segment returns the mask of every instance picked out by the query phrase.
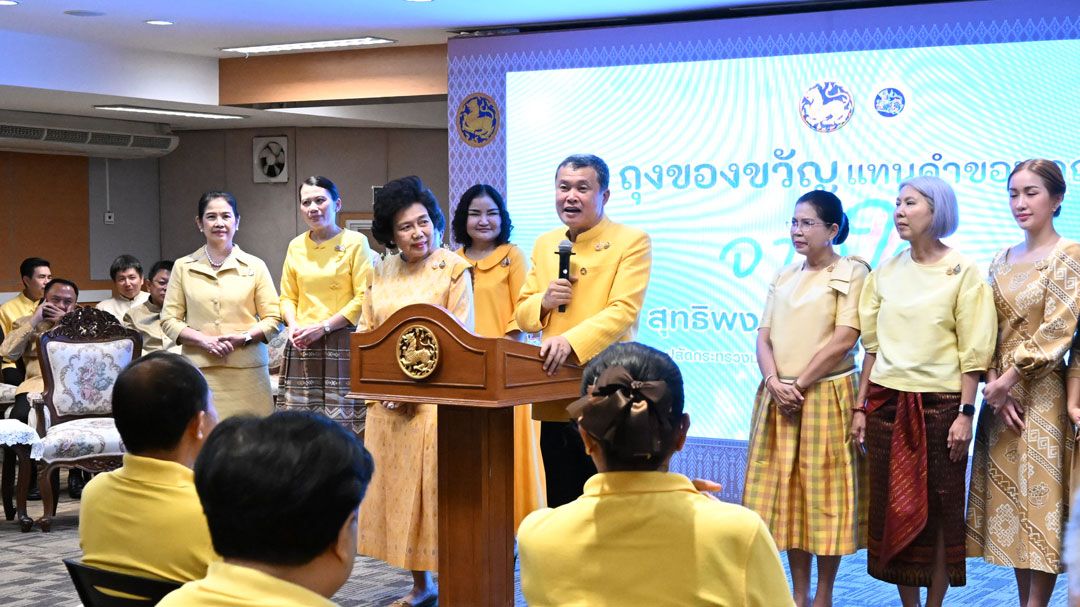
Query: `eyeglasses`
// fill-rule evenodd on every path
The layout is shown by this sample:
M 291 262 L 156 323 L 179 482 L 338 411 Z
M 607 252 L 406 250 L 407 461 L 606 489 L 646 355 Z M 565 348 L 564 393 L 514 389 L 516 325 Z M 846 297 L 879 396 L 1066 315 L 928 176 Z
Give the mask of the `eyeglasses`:
M 832 225 L 827 222 L 818 221 L 807 219 L 798 219 L 792 218 L 788 224 L 791 230 L 794 231 L 797 229 L 805 230 L 804 231 L 813 229 L 816 225 Z

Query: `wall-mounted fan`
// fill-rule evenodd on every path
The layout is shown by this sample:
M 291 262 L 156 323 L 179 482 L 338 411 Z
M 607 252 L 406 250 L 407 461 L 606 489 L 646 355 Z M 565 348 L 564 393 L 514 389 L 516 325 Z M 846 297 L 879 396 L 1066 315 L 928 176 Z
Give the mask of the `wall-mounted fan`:
M 288 167 L 288 136 L 276 136 L 272 137 L 253 137 L 253 179 L 255 183 L 285 183 L 289 182 Z

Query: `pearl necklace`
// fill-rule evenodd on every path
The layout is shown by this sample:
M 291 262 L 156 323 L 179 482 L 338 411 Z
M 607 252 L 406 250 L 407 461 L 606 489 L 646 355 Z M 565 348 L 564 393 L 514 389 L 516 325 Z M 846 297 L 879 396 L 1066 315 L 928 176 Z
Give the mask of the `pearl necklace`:
M 211 256 L 208 247 L 204 247 L 204 251 L 206 255 L 208 261 L 211 267 L 216 269 L 221 267 L 225 262 L 228 258 L 231 253 L 231 249 L 222 260 L 221 262 L 215 262 Z

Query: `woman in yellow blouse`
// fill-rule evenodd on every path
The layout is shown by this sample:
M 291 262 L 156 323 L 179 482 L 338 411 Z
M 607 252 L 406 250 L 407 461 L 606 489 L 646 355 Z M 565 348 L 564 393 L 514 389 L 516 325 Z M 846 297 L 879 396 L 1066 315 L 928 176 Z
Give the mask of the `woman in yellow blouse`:
M 240 219 L 235 198 L 227 192 L 211 191 L 200 197 L 196 224 L 207 243 L 191 254 L 175 261 L 161 314 L 162 329 L 169 338 L 182 346 L 182 353 L 201 369 L 214 396 L 215 405 L 221 419 L 243 413 L 268 414 L 273 410 L 266 344 L 280 329 L 279 301 L 269 271 L 262 260 L 241 250 L 234 242 Z
M 1062 530 L 1068 514 L 1070 485 L 1067 470 L 1072 461 L 1074 429 L 1066 413 L 1065 356 L 1073 340 L 1080 302 L 1080 244 L 1059 236 L 1052 219 L 1060 214 L 1066 187 L 1062 172 L 1051 160 L 1035 159 L 1018 164 L 1007 181 L 1011 210 L 1025 240 L 999 252 L 990 267 L 990 281 L 997 310 L 997 347 L 983 394 L 987 407 L 979 417 L 972 471 L 968 519 L 968 554 L 1015 569 L 1021 606 L 1048 606 L 1058 574 L 1062 572 Z
M 525 257 L 517 246 L 508 242 L 513 225 L 502 196 L 491 185 L 477 184 L 465 191 L 455 209 L 452 224 L 454 239 L 463 246 L 456 251 L 471 265 L 475 306 L 476 332 L 486 337 L 507 336 L 515 339 L 520 333 L 514 318 L 515 301 L 527 274 Z M 514 512 L 515 528 L 527 514 L 546 505 L 543 466 L 539 451 L 540 423 L 532 419 L 531 405 L 520 405 L 514 409 Z
M 981 374 L 988 369 L 994 349 L 996 319 L 992 291 L 973 262 L 941 241 L 958 227 L 958 209 L 955 195 L 949 184 L 935 177 L 916 177 L 901 184 L 894 214 L 895 230 L 911 247 L 883 262 L 866 280 L 859 306 L 864 358 L 857 407 L 852 413 L 852 437 L 868 451 L 870 491 L 867 570 L 874 577 L 897 585 L 903 606 L 919 605 L 919 587 L 929 587 L 926 606 L 941 606 L 948 587 L 966 584 L 964 515 L 967 450 L 971 439 L 975 397 Z
M 841 257 L 832 246 L 845 242 L 850 228 L 838 196 L 817 189 L 798 198 L 790 224 L 792 247 L 805 259 L 781 269 L 770 286 L 758 336 L 757 355 L 763 381 L 754 406 L 743 503 L 764 518 L 779 549 L 788 551 L 795 603 L 801 607 L 810 604 L 809 591 L 812 558 L 817 555 L 818 577 L 813 604 L 820 607 L 832 605 L 832 589 L 842 555 L 853 553 L 863 545 L 866 492 L 861 463 L 849 441 L 849 411 L 854 407 L 858 380 L 853 353 L 859 337 L 858 301 L 869 266 L 858 257 Z
M 337 225 L 337 215 L 341 207 L 341 200 L 336 185 L 326 177 L 313 176 L 306 179 L 300 189 L 300 211 L 310 229 L 290 242 L 282 272 L 280 305 L 282 317 L 289 331 L 277 400 L 277 408 L 319 411 L 363 437 L 366 406 L 346 397 L 350 384 L 350 361 L 349 336 L 355 327 L 372 273 L 373 256 L 366 237 L 357 232 L 343 229 Z
M 583 496 L 558 508 L 537 510 L 522 522 L 518 535 L 523 596 L 531 607 L 586 605 L 591 607 L 725 605 L 751 607 L 781 607 L 793 605 L 777 550 L 763 521 L 751 510 L 703 495 L 687 477 L 668 471 L 671 456 L 683 448 L 691 420 L 684 410 L 684 387 L 680 370 L 667 354 L 634 342 L 611 345 L 590 362 L 583 376 L 584 396 L 568 408 L 598 472 L 586 482 Z
M 437 475 L 437 413 L 435 405 L 368 402 L 366 444 L 381 471 L 374 476 L 359 516 L 359 552 L 413 572 L 414 585 L 409 594 L 393 604 L 397 607 L 430 606 L 437 603 L 437 590 L 431 574 L 438 565 Z M 445 220 L 434 196 L 416 176 L 390 181 L 376 194 L 372 232 L 377 241 L 400 252 L 388 256 L 376 266 L 357 330 L 372 331 L 400 308 L 419 302 L 444 306 L 471 331 L 473 327 L 473 297 L 469 266 L 462 258 L 440 246 Z

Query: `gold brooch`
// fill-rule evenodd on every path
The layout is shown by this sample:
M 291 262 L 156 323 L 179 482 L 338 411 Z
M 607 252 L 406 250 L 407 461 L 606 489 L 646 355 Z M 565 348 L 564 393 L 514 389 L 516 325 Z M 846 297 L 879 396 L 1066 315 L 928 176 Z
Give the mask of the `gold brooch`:
M 595 251 L 599 251 L 604 250 L 610 248 L 610 242 L 606 241 L 595 243 L 594 247 Z
M 345 251 L 345 247 L 343 245 L 339 244 L 340 245 L 335 246 L 334 250 L 338 252 L 343 252 Z
M 509 267 L 510 265 L 510 261 L 508 257 L 504 257 L 502 261 L 501 260 L 501 265 L 504 267 Z
M 961 266 L 962 265 L 958 264 L 952 268 L 946 269 L 946 275 L 959 275 L 961 272 Z
M 437 264 L 433 264 L 433 268 L 436 269 L 443 269 L 447 266 L 445 260 L 440 260 Z
M 585 267 L 581 267 L 583 268 L 580 268 L 580 274 L 584 276 L 585 275 L 587 274 L 587 270 Z

